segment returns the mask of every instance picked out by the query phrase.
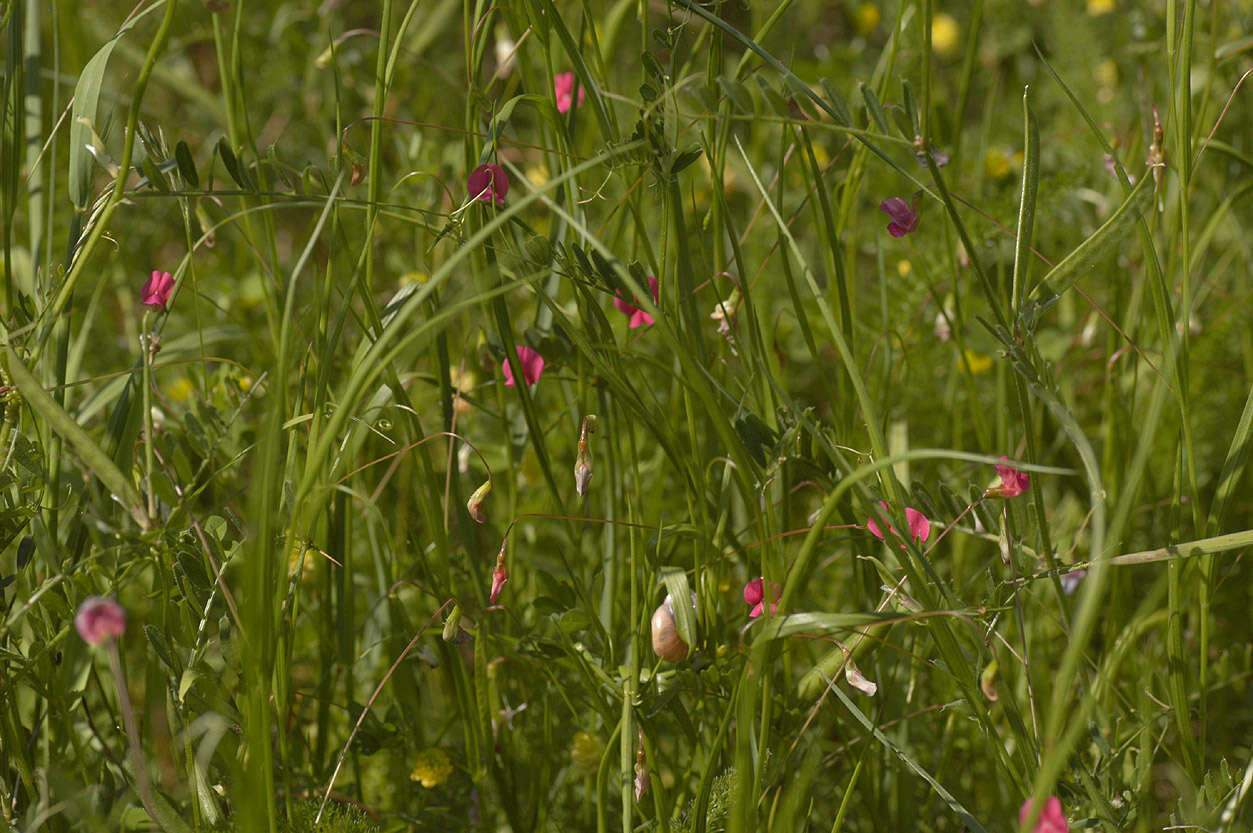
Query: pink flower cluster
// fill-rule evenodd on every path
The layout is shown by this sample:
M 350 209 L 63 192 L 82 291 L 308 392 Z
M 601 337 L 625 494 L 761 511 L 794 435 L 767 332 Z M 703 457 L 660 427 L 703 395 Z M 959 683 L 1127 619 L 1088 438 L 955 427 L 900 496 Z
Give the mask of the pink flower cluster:
M 569 112 L 574 102 L 574 93 L 575 77 L 572 72 L 558 73 L 554 79 L 554 88 L 558 112 L 564 114 Z M 586 92 L 585 88 L 579 87 L 577 95 L 577 108 L 583 107 Z
M 534 385 L 539 379 L 543 371 L 545 364 L 544 360 L 540 354 L 532 348 L 522 345 L 516 345 L 518 361 L 521 366 L 525 382 L 528 387 Z M 505 386 L 514 387 L 516 383 L 510 363 L 506 360 L 502 365 L 502 370 L 505 380 Z
M 142 305 L 166 311 L 175 282 L 170 273 L 154 270 L 150 277 L 141 290 L 141 301 Z
M 756 618 L 762 615 L 765 592 L 764 578 L 759 578 L 749 582 L 744 586 L 743 595 L 745 603 L 751 606 L 749 617 Z M 778 612 L 777 603 L 781 596 L 782 588 L 776 583 L 771 583 L 770 587 L 774 600 L 770 605 L 770 611 L 772 615 Z
M 470 196 L 480 201 L 493 202 L 499 206 L 503 206 L 509 189 L 508 178 L 504 170 L 500 165 L 489 163 L 478 166 L 472 171 L 467 180 L 467 189 Z
M 911 537 L 925 543 L 929 537 L 931 529 L 930 521 L 921 513 L 911 507 L 906 507 L 905 513 Z M 881 540 L 885 540 L 885 536 L 875 519 L 871 517 L 867 521 L 866 527 L 873 535 Z M 885 514 L 890 512 L 890 508 L 885 501 L 880 501 L 880 505 Z M 889 533 L 899 537 L 900 533 L 889 524 Z M 900 547 L 905 548 L 904 543 Z
M 653 317 L 637 306 L 638 298 L 632 298 L 633 303 L 628 303 L 619 291 L 613 303 L 618 310 L 629 318 L 629 328 L 633 329 L 642 326 L 650 326 L 655 323 Z M 659 297 L 658 282 L 656 277 L 649 275 L 648 282 L 654 305 L 659 303 Z
M 1032 828 L 1032 833 L 1069 833 L 1069 826 L 1064 814 L 1060 800 L 1055 796 L 1051 796 L 1046 799 L 1042 812 Z M 1034 802 L 1029 798 L 1021 807 L 1019 813 L 1019 827 L 1026 823 L 1034 807 Z
M 97 596 L 91 596 L 83 601 L 75 617 L 75 627 L 80 636 L 87 644 L 95 646 L 122 636 L 126 627 L 126 617 L 124 609 L 115 600 Z
M 1007 498 L 1014 498 L 1028 490 L 1030 483 L 1029 475 L 1007 465 L 998 465 L 994 467 L 1000 478 L 1000 484 L 989 489 L 988 496 Z M 1003 456 L 999 459 L 1007 462 L 1010 458 Z

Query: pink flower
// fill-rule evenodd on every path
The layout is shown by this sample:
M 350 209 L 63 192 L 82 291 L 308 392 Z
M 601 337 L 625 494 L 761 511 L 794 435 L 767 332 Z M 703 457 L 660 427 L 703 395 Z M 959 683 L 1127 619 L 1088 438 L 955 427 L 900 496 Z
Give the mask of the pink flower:
M 517 345 L 516 349 L 518 360 L 522 368 L 525 382 L 529 386 L 534 385 L 540 377 L 543 371 L 545 363 L 543 358 L 538 352 L 527 346 Z M 506 386 L 511 387 L 515 386 L 515 380 L 510 363 L 506 361 L 501 364 Z
M 75 626 L 81 638 L 88 644 L 94 646 L 119 637 L 124 633 L 126 625 L 126 617 L 124 609 L 114 600 L 97 596 L 91 596 L 83 601 L 75 617 Z
M 1043 810 L 1032 829 L 1032 833 L 1069 833 L 1068 823 L 1063 813 L 1061 802 L 1056 796 L 1051 796 L 1046 799 Z M 1025 824 L 1034 806 L 1033 800 L 1029 799 L 1023 803 L 1019 813 L 1019 827 Z
M 554 79 L 555 94 L 559 113 L 565 114 L 571 109 L 575 80 L 575 75 L 571 72 L 557 74 Z M 577 97 L 577 107 L 581 108 L 584 103 L 586 89 L 580 86 Z
M 1029 475 L 1006 465 L 995 465 L 995 469 L 1000 478 L 1000 484 L 988 490 L 990 496 L 1009 498 L 1017 497 L 1028 490 L 1030 481 Z M 1001 456 L 1001 461 L 1008 461 L 1009 457 Z
M 650 326 L 654 324 L 654 319 L 646 312 L 624 299 L 619 291 L 614 301 L 615 307 L 621 312 L 629 317 L 629 328 L 634 328 L 642 326 Z M 655 277 L 650 275 L 648 279 L 649 286 L 654 304 L 659 303 L 658 281 Z M 633 297 L 632 301 L 639 301 Z
M 918 224 L 918 215 L 905 200 L 898 197 L 893 197 L 885 200 L 880 204 L 879 209 L 887 214 L 892 219 L 887 228 L 890 234 L 895 238 L 899 238 L 915 230 Z
M 167 311 L 167 305 L 175 283 L 170 273 L 154 270 L 141 291 L 141 301 L 142 305 L 161 309 L 163 311 Z
M 746 604 L 753 605 L 749 614 L 750 618 L 756 618 L 763 614 L 764 584 L 764 578 L 759 578 L 746 584 L 743 591 L 744 600 Z M 781 596 L 782 587 L 772 582 L 771 587 L 774 597 L 776 603 Z M 777 613 L 779 607 L 774 603 L 770 603 L 771 614 Z
M 500 165 L 490 163 L 479 166 L 473 170 L 468 179 L 467 186 L 469 195 L 480 201 L 494 201 L 498 205 L 502 205 L 509 188 L 509 182 L 505 171 Z
M 930 521 L 921 513 L 907 506 L 905 513 L 912 538 L 924 542 L 930 537 Z M 886 538 L 873 517 L 867 520 L 867 528 L 873 535 L 881 540 Z M 879 501 L 884 513 L 889 513 L 889 505 L 884 501 Z M 889 534 L 900 535 L 895 528 L 889 525 Z M 906 548 L 902 543 L 901 547 Z

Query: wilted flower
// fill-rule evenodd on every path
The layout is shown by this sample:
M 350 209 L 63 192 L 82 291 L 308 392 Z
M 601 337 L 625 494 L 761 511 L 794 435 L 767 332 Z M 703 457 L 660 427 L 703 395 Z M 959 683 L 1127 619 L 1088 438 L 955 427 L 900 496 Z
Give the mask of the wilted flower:
M 1030 479 L 1028 474 L 1021 472 L 1010 466 L 997 464 L 995 469 L 1000 478 L 1000 484 L 988 490 L 988 496 L 1010 498 L 1019 496 L 1029 488 Z M 1001 461 L 1008 461 L 1009 457 L 1001 456 Z
M 467 181 L 467 188 L 470 196 L 480 201 L 494 201 L 498 205 L 502 205 L 509 188 L 509 183 L 506 173 L 502 167 L 496 164 L 488 163 L 479 166 L 472 171 Z
M 75 618 L 75 626 L 81 638 L 89 645 L 96 646 L 123 635 L 126 625 L 126 617 L 124 609 L 113 599 L 90 595 L 80 606 Z
M 650 326 L 654 324 L 654 319 L 647 313 L 632 303 L 626 302 L 619 291 L 614 301 L 615 307 L 621 312 L 629 317 L 629 328 L 636 328 L 642 326 Z M 658 280 L 653 276 L 648 276 L 648 282 L 654 305 L 659 302 Z M 638 298 L 633 298 L 632 302 L 637 302 Z
M 575 80 L 575 75 L 571 72 L 557 74 L 554 79 L 555 94 L 558 112 L 563 114 L 569 112 L 573 103 Z M 586 92 L 585 88 L 579 87 L 577 95 L 577 107 L 583 107 Z
M 154 270 L 141 291 L 141 303 L 145 306 L 159 308 L 163 311 L 167 311 L 167 305 L 174 286 L 174 280 L 170 273 Z
M 750 618 L 756 618 L 762 615 L 765 590 L 764 585 L 764 578 L 759 578 L 749 582 L 744 586 L 743 595 L 745 603 L 752 606 L 749 614 Z M 770 584 L 774 600 L 770 605 L 771 614 L 777 613 L 778 607 L 775 603 L 780 599 L 782 588 L 776 583 Z
M 735 287 L 725 301 L 720 300 L 709 317 L 717 323 L 717 333 L 725 338 L 733 353 L 736 353 L 736 340 L 734 330 L 737 315 L 743 300 L 739 288 Z
M 433 747 L 420 752 L 410 774 L 410 779 L 421 783 L 424 788 L 433 788 L 445 782 L 452 773 L 452 763 L 447 754 L 441 748 Z
M 596 415 L 586 415 L 583 420 L 577 450 L 576 462 L 574 468 L 576 490 L 581 499 L 588 491 L 593 474 L 593 466 L 587 434 L 595 432 L 598 422 Z
M 916 229 L 918 224 L 918 215 L 904 199 L 897 197 L 892 197 L 884 200 L 878 207 L 892 219 L 887 228 L 889 232 L 895 238 L 902 237 Z
M 1032 829 L 1032 833 L 1069 833 L 1069 825 L 1064 815 L 1060 800 L 1055 796 L 1050 796 L 1045 801 L 1044 808 Z M 1034 807 L 1033 800 L 1029 799 L 1023 803 L 1019 813 L 1019 827 L 1025 824 Z
M 519 363 L 522 368 L 524 379 L 528 386 L 534 385 L 539 379 L 542 374 L 545 364 L 541 355 L 532 348 L 522 345 L 516 345 L 516 351 Z M 510 363 L 507 361 L 502 363 L 502 370 L 505 380 L 505 386 L 510 387 L 515 386 L 515 378 Z
M 923 514 L 907 506 L 905 513 L 912 539 L 924 542 L 929 538 L 930 530 L 930 522 Z M 886 538 L 873 517 L 867 520 L 867 528 L 873 535 L 881 540 Z M 889 505 L 884 501 L 879 502 L 885 514 L 889 512 Z M 889 525 L 889 534 L 899 535 L 896 529 Z

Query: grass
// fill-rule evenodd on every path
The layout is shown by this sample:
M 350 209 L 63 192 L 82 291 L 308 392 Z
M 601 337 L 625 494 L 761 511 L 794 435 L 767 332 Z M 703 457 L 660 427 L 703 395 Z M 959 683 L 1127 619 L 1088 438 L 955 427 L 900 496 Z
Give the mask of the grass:
M 857 4 L 636 2 L 141 3 L 128 13 L 76 0 L 0 0 L 5 47 L 0 152 L 3 259 L 0 454 L 0 817 L 15 830 L 311 831 L 315 830 L 1010 831 L 1026 799 L 1058 796 L 1072 829 L 1241 831 L 1253 828 L 1247 551 L 1253 538 L 1246 466 L 1253 409 L 1248 234 L 1253 158 L 1245 99 L 1248 7 L 1230 3 Z M 72 622 L 89 595 L 115 598 L 129 620 L 117 643 L 85 644 Z M 466 193 L 468 176 L 496 164 L 510 183 L 502 201 Z M 897 197 L 918 217 L 908 234 L 891 235 L 880 204 Z M 141 305 L 141 288 L 154 269 L 174 278 L 166 304 Z M 995 465 L 1030 474 L 1029 489 L 1005 490 Z M 752 618 L 742 590 L 760 577 L 763 615 Z M 559 109 L 554 79 L 569 71 L 575 86 Z

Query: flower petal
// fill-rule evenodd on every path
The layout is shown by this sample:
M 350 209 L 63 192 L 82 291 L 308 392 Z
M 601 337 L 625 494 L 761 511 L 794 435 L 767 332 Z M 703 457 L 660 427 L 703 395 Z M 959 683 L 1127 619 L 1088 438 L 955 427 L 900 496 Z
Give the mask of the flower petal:
M 534 385 L 539 379 L 542 374 L 545 364 L 544 360 L 538 352 L 529 347 L 522 345 L 516 345 L 518 360 L 522 368 L 524 379 L 528 386 Z M 515 379 L 510 363 L 506 360 L 502 365 L 502 370 L 505 380 L 505 386 L 510 387 L 515 386 Z

